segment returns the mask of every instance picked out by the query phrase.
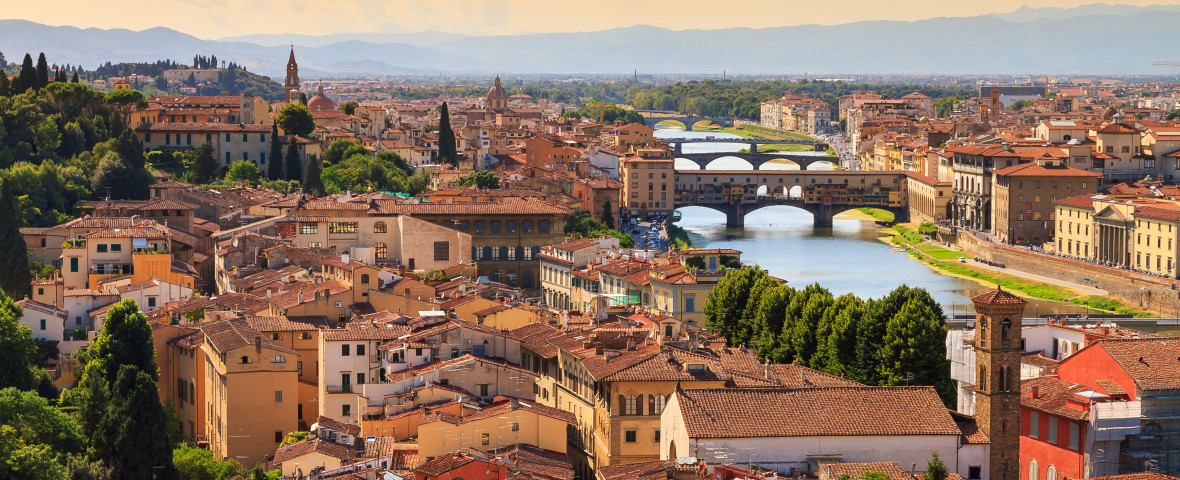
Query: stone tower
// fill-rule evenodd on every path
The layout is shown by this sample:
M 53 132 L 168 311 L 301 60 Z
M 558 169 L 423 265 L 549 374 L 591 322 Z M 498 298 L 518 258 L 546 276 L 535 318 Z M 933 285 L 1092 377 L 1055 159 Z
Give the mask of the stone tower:
M 975 417 L 980 429 L 991 440 L 989 466 L 990 480 L 1018 480 L 1020 472 L 1019 448 L 1020 434 L 1020 409 L 1021 323 L 1026 301 L 1008 292 L 997 289 L 972 298 L 976 314 L 976 335 L 974 348 L 976 353 Z
M 284 86 L 285 97 L 288 102 L 298 102 L 300 93 L 300 85 L 298 73 L 298 66 L 294 56 L 293 47 L 292 46 L 286 70 L 286 76 Z

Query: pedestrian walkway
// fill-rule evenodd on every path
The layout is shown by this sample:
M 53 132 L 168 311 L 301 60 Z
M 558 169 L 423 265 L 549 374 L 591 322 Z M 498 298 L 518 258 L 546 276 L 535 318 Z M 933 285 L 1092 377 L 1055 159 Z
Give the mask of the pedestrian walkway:
M 991 270 L 1048 284 L 1060 286 L 1081 292 L 1090 295 L 1106 296 L 1110 292 L 1087 285 L 1057 279 L 1036 274 L 1007 268 L 1001 268 L 969 260 L 968 263 L 975 267 L 988 270 Z

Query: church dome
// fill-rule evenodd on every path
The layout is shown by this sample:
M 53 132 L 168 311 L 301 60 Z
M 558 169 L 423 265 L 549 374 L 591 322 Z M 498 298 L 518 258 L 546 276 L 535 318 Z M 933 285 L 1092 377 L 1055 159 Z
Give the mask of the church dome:
M 310 98 L 307 105 L 308 109 L 315 111 L 316 110 L 335 110 L 335 103 L 327 96 L 323 92 L 323 87 L 322 85 L 317 88 L 317 94 Z
M 502 89 L 500 78 L 497 76 L 494 81 L 494 85 L 489 91 L 486 98 L 490 99 L 507 98 L 508 96 L 503 88 Z

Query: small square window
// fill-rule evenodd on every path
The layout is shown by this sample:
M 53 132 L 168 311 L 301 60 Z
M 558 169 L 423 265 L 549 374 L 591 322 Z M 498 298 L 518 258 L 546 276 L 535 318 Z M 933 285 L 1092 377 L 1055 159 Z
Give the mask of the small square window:
M 625 443 L 637 443 L 637 431 L 633 430 L 629 430 L 625 432 Z

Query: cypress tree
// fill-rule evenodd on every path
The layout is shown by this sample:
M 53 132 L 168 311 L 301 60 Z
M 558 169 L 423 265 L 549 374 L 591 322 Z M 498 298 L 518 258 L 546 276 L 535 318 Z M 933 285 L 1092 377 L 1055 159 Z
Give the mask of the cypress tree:
M 294 136 L 290 136 L 290 140 L 285 159 L 285 168 L 286 166 L 285 177 L 286 180 L 298 180 L 302 181 L 302 168 Z
M 192 170 L 192 182 L 199 184 L 206 183 L 214 179 L 217 169 L 217 160 L 212 145 L 207 142 L 195 149 Z
M 4 70 L 0 68 L 0 96 L 7 96 L 11 94 L 11 85 Z
M 113 479 L 177 479 L 172 456 L 172 443 L 168 433 L 170 420 L 160 401 L 158 389 L 152 376 L 133 365 L 122 365 L 110 390 L 110 400 L 106 415 L 101 420 L 97 432 L 106 437 L 100 444 L 103 448 L 96 450 L 100 457 L 111 469 Z
M 0 287 L 11 298 L 22 298 L 29 293 L 30 288 L 31 276 L 28 265 L 27 246 L 19 230 L 22 222 L 18 216 L 18 206 L 10 187 L 6 181 L 0 188 Z
M 283 153 L 282 146 L 279 140 L 277 125 L 277 121 L 272 123 L 272 130 L 270 144 L 270 149 L 267 172 L 267 178 L 271 180 L 279 180 L 283 178 Z
M 603 200 L 601 207 L 602 211 L 600 220 L 609 228 L 615 228 L 615 224 L 614 220 L 612 204 L 609 198 Z
M 76 70 L 73 74 L 71 81 L 73 83 L 79 83 L 79 79 L 77 71 Z
M 319 194 L 324 194 L 324 186 L 321 178 L 322 162 L 314 155 L 309 155 L 306 168 L 306 179 L 304 183 L 304 191 Z
M 17 84 L 14 93 L 19 94 L 36 87 L 36 79 L 37 72 L 30 54 L 26 53 L 26 54 L 23 60 L 20 74 L 17 80 Z
M 31 332 L 21 326 L 19 309 L 7 295 L 0 291 L 0 389 L 11 387 L 26 390 L 33 388 L 35 381 L 33 373 L 29 366 L 37 351 L 37 347 Z
M 308 98 L 306 94 L 307 93 L 300 93 L 299 99 L 299 103 L 306 106 L 308 102 Z
M 456 148 L 456 143 L 449 116 L 449 108 L 446 102 L 443 102 L 440 108 L 440 117 L 438 138 L 439 159 L 455 166 L 459 165 Z
M 39 54 L 36 66 L 36 84 L 35 88 L 39 89 L 44 88 L 49 84 L 49 67 L 44 53 L 43 52 Z

